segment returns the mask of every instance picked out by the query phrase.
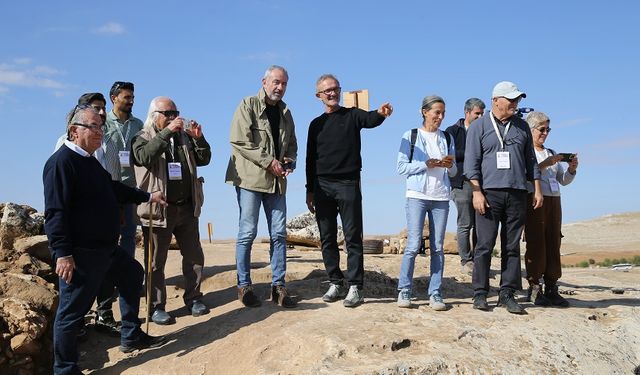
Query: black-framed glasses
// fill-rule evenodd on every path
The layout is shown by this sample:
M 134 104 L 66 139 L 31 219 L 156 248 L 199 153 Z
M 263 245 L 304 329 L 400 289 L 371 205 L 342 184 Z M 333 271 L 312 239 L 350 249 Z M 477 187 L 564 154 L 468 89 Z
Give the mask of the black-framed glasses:
M 341 87 L 337 86 L 338 87 L 334 87 L 319 91 L 318 92 L 318 93 L 322 93 L 326 95 L 331 95 L 329 94 L 334 93 L 339 94 L 341 91 Z
M 165 111 L 156 111 L 154 112 L 160 113 L 166 117 L 171 117 L 175 118 L 179 116 L 180 115 L 180 111 L 176 110 L 167 110 Z
M 71 126 L 71 122 L 78 112 L 82 110 L 89 109 L 97 113 L 99 113 L 99 108 L 102 109 L 107 109 L 104 107 L 95 108 L 98 106 L 93 106 L 89 104 L 82 104 L 80 105 L 76 105 L 67 115 L 67 124 Z
M 550 127 L 540 127 L 538 128 L 534 128 L 536 129 L 541 133 L 548 133 L 546 134 L 550 133 L 551 129 Z
M 100 133 L 104 132 L 104 130 L 103 126 L 99 125 L 94 125 L 88 124 L 90 125 L 75 122 L 70 124 L 71 125 L 79 126 L 85 128 L 89 129 L 94 132 L 100 132 Z

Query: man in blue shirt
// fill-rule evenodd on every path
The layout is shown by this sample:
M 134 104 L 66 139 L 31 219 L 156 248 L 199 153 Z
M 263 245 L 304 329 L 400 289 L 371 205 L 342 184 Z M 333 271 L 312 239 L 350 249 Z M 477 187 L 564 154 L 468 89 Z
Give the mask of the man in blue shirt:
M 473 121 L 467 134 L 464 168 L 465 177 L 470 181 L 473 192 L 473 204 L 476 214 L 477 243 L 475 248 L 472 284 L 474 291 L 473 307 L 482 310 L 489 310 L 486 299 L 489 289 L 489 275 L 492 252 L 495 244 L 499 226 L 501 226 L 501 281 L 498 305 L 505 306 L 510 313 L 523 314 L 524 310 L 515 300 L 514 295 L 515 291 L 521 289 L 520 247 L 519 243 L 526 218 L 527 181 L 534 181 L 535 192 L 533 202 L 534 210 L 542 206 L 543 198 L 540 187 L 540 174 L 533 147 L 532 135 L 527 123 L 516 115 L 518 103 L 527 95 L 520 91 L 513 82 L 504 81 L 497 84 L 493 89 L 491 110 L 489 114 Z

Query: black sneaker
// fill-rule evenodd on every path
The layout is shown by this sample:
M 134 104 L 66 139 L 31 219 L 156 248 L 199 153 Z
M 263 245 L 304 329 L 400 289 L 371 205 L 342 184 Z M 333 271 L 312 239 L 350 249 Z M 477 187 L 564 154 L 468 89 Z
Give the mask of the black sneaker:
M 261 305 L 261 302 L 258 297 L 254 294 L 251 286 L 246 286 L 238 288 L 238 299 L 247 307 L 257 307 Z
M 533 285 L 528 288 L 527 300 L 534 303 L 534 305 L 539 306 L 546 307 L 551 306 L 551 301 L 543 294 L 542 289 L 540 285 Z
M 499 296 L 498 306 L 504 306 L 509 313 L 516 314 L 524 314 L 526 313 L 523 307 L 518 304 L 515 299 L 513 291 L 504 289 L 500 291 Z
M 101 333 L 109 334 L 113 336 L 120 336 L 120 323 L 115 321 L 111 310 L 100 313 L 96 313 L 95 322 L 94 328 Z
M 272 286 L 272 293 L 271 297 L 273 302 L 280 306 L 287 308 L 292 308 L 297 306 L 297 303 L 289 296 L 286 288 L 280 284 L 276 286 Z
M 149 348 L 154 348 L 162 346 L 167 341 L 165 336 L 151 336 L 141 331 L 139 334 L 138 339 L 129 343 L 123 344 L 120 345 L 120 351 L 124 353 L 128 353 L 132 352 L 136 350 L 141 350 Z
M 489 310 L 489 306 L 486 299 L 486 295 L 484 294 L 479 294 L 473 297 L 473 308 L 476 309 L 484 311 L 488 311 Z
M 569 307 L 569 302 L 563 297 L 559 294 L 557 285 L 549 285 L 551 286 L 546 286 L 544 296 L 550 301 L 551 305 L 558 307 Z

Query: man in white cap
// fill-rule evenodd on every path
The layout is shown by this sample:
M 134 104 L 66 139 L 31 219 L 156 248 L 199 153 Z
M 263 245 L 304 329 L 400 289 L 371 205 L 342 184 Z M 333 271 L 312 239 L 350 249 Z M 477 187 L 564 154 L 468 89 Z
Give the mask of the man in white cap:
M 527 181 L 534 181 L 535 189 L 533 203 L 534 209 L 541 208 L 543 201 L 540 185 L 540 173 L 534 152 L 531 132 L 526 122 L 515 115 L 519 101 L 527 96 L 513 82 L 504 81 L 497 84 L 493 90 L 490 114 L 474 121 L 467 134 L 464 173 L 472 185 L 473 195 L 473 204 L 476 214 L 477 241 L 474 253 L 474 267 L 472 283 L 474 290 L 473 305 L 474 309 L 489 310 L 486 298 L 489 291 L 489 277 L 492 251 L 495 245 L 499 224 L 501 228 L 501 279 L 498 306 L 505 306 L 510 313 L 523 314 L 525 310 L 515 301 L 515 291 L 521 289 L 520 248 L 519 244 L 526 217 Z

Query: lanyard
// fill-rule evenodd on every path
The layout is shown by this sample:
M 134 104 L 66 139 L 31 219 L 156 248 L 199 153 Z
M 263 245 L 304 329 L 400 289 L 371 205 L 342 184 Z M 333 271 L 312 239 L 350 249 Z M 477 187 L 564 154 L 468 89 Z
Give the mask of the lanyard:
M 501 149 L 504 150 L 504 140 L 503 136 L 501 136 L 497 125 L 493 115 L 491 112 L 489 115 L 494 129 L 501 146 Z M 504 136 L 505 138 L 510 128 L 510 121 L 506 124 L 505 129 Z
M 121 138 L 124 150 L 128 149 L 127 148 L 127 144 L 126 140 L 129 138 L 129 134 L 131 127 L 132 126 L 128 126 L 127 125 L 128 120 L 121 126 L 127 126 L 126 132 L 123 136 L 123 134 L 120 128 L 120 124 L 116 121 L 116 127 L 115 125 L 116 130 L 120 137 Z

